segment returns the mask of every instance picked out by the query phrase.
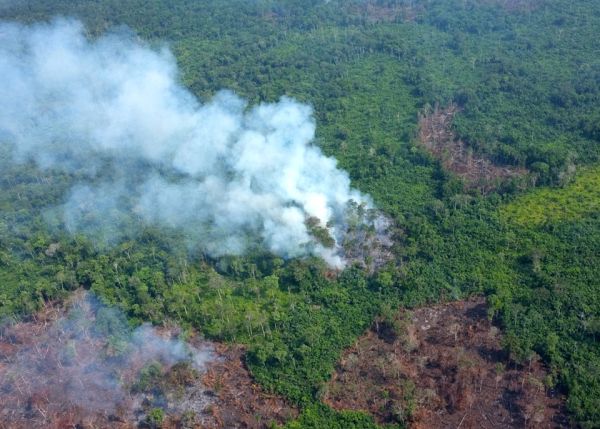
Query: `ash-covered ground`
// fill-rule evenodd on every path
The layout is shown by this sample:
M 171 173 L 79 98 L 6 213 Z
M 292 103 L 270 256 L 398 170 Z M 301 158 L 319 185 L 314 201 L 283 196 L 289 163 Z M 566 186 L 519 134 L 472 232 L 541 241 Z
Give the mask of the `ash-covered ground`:
M 154 427 L 160 420 L 162 427 L 265 427 L 271 421 L 282 422 L 295 415 L 295 411 L 278 398 L 268 397 L 255 387 L 242 361 L 242 348 L 207 342 L 174 326 L 157 328 L 146 324 L 132 330 L 120 310 L 102 304 L 91 294 L 79 292 L 64 306 L 48 306 L 28 321 L 3 325 L 0 331 L 0 428 L 63 428 Z

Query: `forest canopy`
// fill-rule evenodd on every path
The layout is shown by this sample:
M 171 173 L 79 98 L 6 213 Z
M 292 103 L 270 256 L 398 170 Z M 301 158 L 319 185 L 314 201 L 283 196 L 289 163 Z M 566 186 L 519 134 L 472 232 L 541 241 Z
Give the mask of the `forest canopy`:
M 303 410 L 289 428 L 377 427 L 366 413 L 335 412 L 321 402 L 324 387 L 343 351 L 389 307 L 407 308 L 483 295 L 488 301 L 489 317 L 503 329 L 506 354 L 518 365 L 540 358 L 550 371 L 545 386 L 566 393 L 569 416 L 574 425 L 593 428 L 600 419 L 600 201 L 598 190 L 600 143 L 600 56 L 597 33 L 600 23 L 600 4 L 594 0 L 496 0 L 455 2 L 451 0 L 253 0 L 92 1 L 42 0 L 15 2 L 0 2 L 0 19 L 8 25 L 37 25 L 63 18 L 81 20 L 86 44 L 116 33 L 155 53 L 173 52 L 173 83 L 205 106 L 231 90 L 255 109 L 288 101 L 296 107 L 300 134 L 312 126 L 311 142 L 314 152 L 343 173 L 325 187 L 339 186 L 360 201 L 359 194 L 391 221 L 389 255 L 374 271 L 369 260 L 334 271 L 321 257 L 338 242 L 362 253 L 358 245 L 377 230 L 349 224 L 345 243 L 312 218 L 300 219 L 301 229 L 315 238 L 320 251 L 280 252 L 273 246 L 242 246 L 244 251 L 219 253 L 188 246 L 190 233 L 184 228 L 118 217 L 124 233 L 102 246 L 101 237 L 70 230 L 57 212 L 82 180 L 99 180 L 90 170 L 43 166 L 30 154 L 15 163 L 13 137 L 0 127 L 0 317 L 5 323 L 26 318 L 50 302 L 65 300 L 73 290 L 84 288 L 123 310 L 132 325 L 173 321 L 214 340 L 246 345 L 245 361 L 257 383 L 282 396 Z M 522 172 L 484 187 L 472 186 L 419 142 L 420 117 L 452 106 L 457 109 L 447 128 L 470 160 L 484 160 L 495 166 Z M 180 170 L 151 166 L 170 183 L 182 179 Z M 146 158 L 117 173 L 149 172 Z M 0 110 L 0 125 L 7 122 L 8 112 Z M 121 185 L 138 186 L 143 176 Z M 239 115 L 246 126 L 255 117 Z M 12 93 L 0 88 L 0 97 Z M 110 194 L 113 187 L 98 188 Z

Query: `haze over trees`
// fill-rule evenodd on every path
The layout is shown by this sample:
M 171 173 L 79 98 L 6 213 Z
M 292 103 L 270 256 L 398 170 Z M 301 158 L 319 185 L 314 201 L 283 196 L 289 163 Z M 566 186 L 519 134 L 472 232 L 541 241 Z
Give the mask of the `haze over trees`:
M 289 428 L 376 428 L 373 417 L 359 412 L 334 411 L 322 402 L 323 389 L 341 355 L 387 308 L 408 308 L 480 294 L 487 298 L 489 315 L 504 332 L 505 348 L 513 364 L 525 364 L 538 355 L 550 371 L 544 386 L 564 392 L 572 424 L 592 428 L 600 421 L 600 196 L 598 190 L 600 142 L 600 55 L 597 32 L 600 27 L 600 4 L 594 0 L 454 1 L 450 0 L 250 1 L 244 0 L 100 1 L 36 0 L 0 3 L 0 20 L 28 24 L 51 21 L 57 16 L 81 19 L 86 37 L 93 41 L 115 32 L 156 52 L 169 47 L 179 70 L 174 79 L 204 105 L 223 89 L 233 91 L 251 106 L 276 102 L 284 95 L 312 107 L 318 149 L 349 174 L 350 186 L 369 198 L 392 221 L 390 255 L 372 271 L 369 259 L 336 272 L 313 252 L 286 254 L 268 246 L 251 246 L 233 255 L 190 248 L 186 229 L 125 218 L 118 239 L 99 247 L 100 236 L 70 232 L 56 209 L 68 202 L 73 189 L 92 173 L 41 165 L 26 157 L 14 163 L 11 135 L 0 128 L 0 319 L 8 322 L 28 317 L 49 301 L 63 300 L 81 286 L 123 310 L 131 324 L 176 322 L 211 339 L 247 345 L 246 363 L 259 385 L 301 407 L 301 414 Z M 444 150 L 430 151 L 420 143 L 419 117 L 451 108 L 456 109 L 445 130 L 469 157 L 520 173 L 502 176 L 490 186 L 472 186 L 466 177 L 446 169 Z M 306 217 L 299 222 L 326 249 L 336 237 L 325 233 L 328 227 Z M 181 179 L 172 171 L 157 169 L 162 178 Z M 82 226 L 93 226 L 94 218 L 81 218 Z M 357 228 L 355 238 L 375 232 Z M 9 116 L 5 109 L 0 111 L 0 125 Z M 0 98 L 10 92 L 0 86 Z

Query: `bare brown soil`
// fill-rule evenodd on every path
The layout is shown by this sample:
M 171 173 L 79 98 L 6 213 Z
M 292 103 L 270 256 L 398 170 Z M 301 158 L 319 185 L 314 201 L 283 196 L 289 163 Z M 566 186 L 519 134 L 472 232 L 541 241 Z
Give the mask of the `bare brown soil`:
M 149 365 L 148 347 L 141 347 L 121 356 L 114 350 L 109 338 L 96 336 L 91 332 L 95 318 L 89 319 L 89 326 L 83 326 L 78 319 L 76 332 L 69 324 L 74 317 L 67 310 L 68 305 L 47 305 L 44 309 L 27 321 L 0 328 L 0 429 L 67 428 L 117 428 L 154 427 L 146 422 L 146 416 L 154 407 L 166 410 L 162 428 L 264 428 L 271 422 L 283 423 L 298 413 L 279 398 L 267 394 L 255 385 L 242 360 L 243 348 L 209 342 L 195 336 L 185 338 L 199 364 L 158 358 L 160 363 L 160 375 L 148 386 L 135 388 L 140 379 L 141 370 Z M 166 339 L 165 345 L 181 344 L 167 341 L 181 334 L 176 326 L 153 328 L 152 334 Z
M 510 12 L 531 12 L 539 8 L 544 2 L 544 0 L 484 0 L 484 3 L 500 5 L 499 6 Z
M 251 378 L 243 362 L 244 348 L 237 346 L 216 345 L 217 353 L 223 358 L 212 363 L 203 378 L 203 383 L 216 395 L 216 400 L 208 409 L 213 420 L 206 427 L 217 428 L 267 428 L 271 422 L 275 422 L 280 424 L 297 416 L 298 412 L 279 397 L 265 393 Z
M 423 5 L 415 3 L 411 3 L 403 4 L 399 2 L 395 4 L 385 5 L 379 4 L 375 1 L 366 1 L 359 5 L 362 10 L 360 11 L 366 18 L 369 23 L 389 22 L 393 22 L 397 20 L 401 20 L 406 22 L 410 21 L 414 21 L 419 14 L 423 9 Z
M 544 382 L 547 372 L 541 363 L 534 359 L 522 365 L 512 362 L 501 349 L 501 332 L 486 318 L 486 308 L 483 298 L 418 309 L 412 312 L 401 311 L 394 322 L 379 321 L 344 354 L 326 391 L 325 402 L 336 409 L 364 410 L 374 415 L 379 423 L 403 422 L 414 428 L 432 429 L 441 428 L 542 428 L 569 427 L 564 412 L 564 398 L 556 392 L 545 387 Z
M 436 107 L 432 110 L 419 116 L 419 142 L 426 150 L 439 160 L 443 168 L 461 178 L 469 188 L 478 188 L 484 191 L 488 191 L 495 188 L 501 181 L 527 174 L 527 169 L 510 166 L 502 166 L 496 165 L 483 156 L 475 154 L 462 140 L 458 139 L 452 129 L 452 122 L 454 117 L 459 111 L 458 105 L 451 104 L 445 108 Z
M 380 2 L 373 0 L 366 0 L 366 1 L 349 5 L 351 13 L 362 17 L 369 23 L 389 22 L 402 21 L 407 22 L 414 21 L 419 14 L 423 11 L 423 5 L 413 2 L 402 2 L 390 3 L 385 5 Z

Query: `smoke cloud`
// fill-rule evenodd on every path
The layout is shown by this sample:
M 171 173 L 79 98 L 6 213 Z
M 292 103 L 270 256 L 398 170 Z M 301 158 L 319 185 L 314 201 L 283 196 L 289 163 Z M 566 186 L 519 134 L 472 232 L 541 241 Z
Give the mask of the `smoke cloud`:
M 203 104 L 179 83 L 175 59 L 168 49 L 149 49 L 130 34 L 109 34 L 92 41 L 87 39 L 82 24 L 76 21 L 58 20 L 52 23 L 29 26 L 7 23 L 0 25 L 0 143 L 11 145 L 16 162 L 34 161 L 40 168 L 67 171 L 77 176 L 79 182 L 71 191 L 62 209 L 62 219 L 68 230 L 89 233 L 107 240 L 117 240 L 128 233 L 133 221 L 182 229 L 193 245 L 212 255 L 239 254 L 257 246 L 285 257 L 319 255 L 331 265 L 341 267 L 345 262 L 341 245 L 345 234 L 348 201 L 370 206 L 369 198 L 352 189 L 347 173 L 337 168 L 335 159 L 326 156 L 314 145 L 315 123 L 310 107 L 283 96 L 279 102 L 250 106 L 232 92 L 222 91 Z M 333 244 L 327 245 L 313 237 L 314 227 L 333 238 Z

